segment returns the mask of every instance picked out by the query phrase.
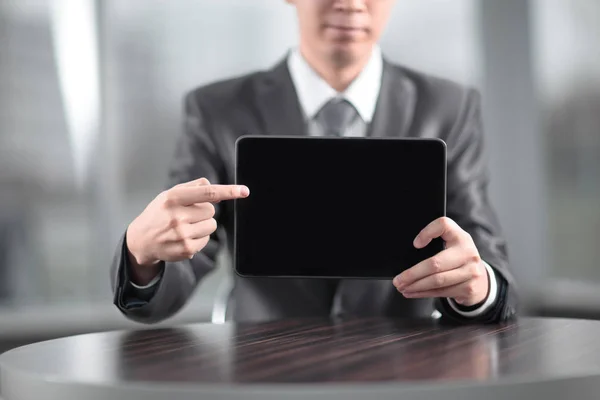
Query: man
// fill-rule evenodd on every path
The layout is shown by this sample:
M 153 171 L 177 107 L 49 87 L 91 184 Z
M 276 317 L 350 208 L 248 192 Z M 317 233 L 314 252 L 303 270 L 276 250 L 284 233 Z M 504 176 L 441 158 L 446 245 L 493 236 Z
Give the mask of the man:
M 418 318 L 430 316 L 435 308 L 448 320 L 467 323 L 501 322 L 515 315 L 514 287 L 507 265 L 506 247 L 487 196 L 487 174 L 484 158 L 478 94 L 442 79 L 431 77 L 388 63 L 381 55 L 377 42 L 393 7 L 394 0 L 286 0 L 296 7 L 300 30 L 300 46 L 274 69 L 221 82 L 192 91 L 185 99 L 186 128 L 178 143 L 176 154 L 170 173 L 170 189 L 158 195 L 129 226 L 117 251 L 111 274 L 116 306 L 132 320 L 150 323 L 170 317 L 185 304 L 201 279 L 214 268 L 216 252 L 225 244 L 221 234 L 210 236 L 220 226 L 229 234 L 233 229 L 233 211 L 231 199 L 249 197 L 251 188 L 226 185 L 234 181 L 234 142 L 243 134 L 325 135 L 332 131 L 342 132 L 345 136 L 438 137 L 446 141 L 448 154 L 448 182 L 447 217 L 433 221 L 415 238 L 414 245 L 419 248 L 427 245 L 432 238 L 441 237 L 446 243 L 445 250 L 401 273 L 392 282 L 355 280 L 236 278 L 231 303 L 232 318 L 236 320 L 265 320 L 290 317 L 380 315 Z M 359 182 L 345 195 L 372 189 L 374 199 L 382 188 L 370 188 L 367 182 Z M 310 182 L 299 183 L 298 190 L 310 190 Z

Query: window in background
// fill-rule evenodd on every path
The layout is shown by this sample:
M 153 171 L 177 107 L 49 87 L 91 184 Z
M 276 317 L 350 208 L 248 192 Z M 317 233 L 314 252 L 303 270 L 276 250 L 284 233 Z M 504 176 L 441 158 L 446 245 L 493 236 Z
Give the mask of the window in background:
M 600 53 L 598 45 L 600 38 L 600 3 L 596 0 L 534 0 L 532 4 L 534 28 L 533 34 L 534 55 L 542 113 L 542 124 L 545 134 L 548 206 L 548 236 L 551 252 L 551 268 L 549 272 L 553 277 L 584 281 L 591 280 L 600 280 L 600 269 L 598 265 L 600 258 Z
M 16 1 L 0 0 L 0 127 L 0 221 L 1 241 L 0 280 L 9 290 L 10 296 L 0 300 L 4 304 L 46 304 L 51 301 L 65 301 L 86 296 L 89 289 L 87 275 L 92 259 L 89 255 L 90 211 L 85 193 L 76 189 L 72 152 L 62 99 L 52 39 L 49 2 L 42 0 Z
M 415 69 L 469 85 L 480 86 L 482 61 L 479 49 L 479 33 L 477 21 L 478 16 L 477 12 L 478 0 L 468 0 L 449 1 L 444 0 L 429 0 L 425 1 L 396 1 L 391 18 L 381 41 L 383 49 L 390 60 Z

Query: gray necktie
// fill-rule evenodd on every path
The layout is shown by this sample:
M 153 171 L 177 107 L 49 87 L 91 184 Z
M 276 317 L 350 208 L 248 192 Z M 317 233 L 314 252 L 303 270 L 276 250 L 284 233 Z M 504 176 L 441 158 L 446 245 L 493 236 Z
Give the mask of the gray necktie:
M 324 136 L 344 136 L 344 134 L 348 129 L 358 114 L 354 106 L 345 99 L 332 99 L 323 106 L 316 116 L 316 119 L 324 130 Z
M 315 119 L 322 128 L 324 136 L 332 136 L 343 137 L 352 123 L 358 115 L 358 113 L 354 106 L 345 99 L 332 99 L 323 106 L 316 116 Z M 333 314 L 340 314 L 341 306 L 340 300 L 335 300 L 340 297 L 336 292 L 341 280 L 337 279 L 327 279 L 324 283 L 326 288 L 331 294 L 333 298 Z

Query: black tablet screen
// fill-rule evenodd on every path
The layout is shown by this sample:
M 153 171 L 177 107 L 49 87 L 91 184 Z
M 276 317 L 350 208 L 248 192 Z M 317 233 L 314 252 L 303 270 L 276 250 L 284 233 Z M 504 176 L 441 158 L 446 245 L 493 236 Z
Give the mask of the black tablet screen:
M 241 138 L 236 145 L 236 183 L 247 185 L 251 193 L 248 198 L 235 201 L 235 269 L 238 274 L 248 276 L 380 278 L 391 278 L 402 271 L 442 250 L 443 244 L 440 238 L 421 250 L 415 249 L 412 242 L 421 229 L 437 218 L 445 215 L 446 177 L 446 149 L 443 141 L 430 139 L 327 138 L 262 136 Z

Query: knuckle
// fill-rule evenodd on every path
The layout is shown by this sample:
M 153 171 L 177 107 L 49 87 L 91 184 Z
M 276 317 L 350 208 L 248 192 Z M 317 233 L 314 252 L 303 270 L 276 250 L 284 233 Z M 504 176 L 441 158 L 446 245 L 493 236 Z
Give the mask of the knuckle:
M 412 281 L 413 277 L 413 272 L 411 269 L 407 269 L 409 270 L 406 270 L 400 274 L 400 279 L 403 281 Z
M 209 221 L 210 225 L 209 224 L 211 233 L 217 230 L 218 225 L 216 220 L 213 218 L 212 217 Z
M 179 241 L 180 240 L 190 240 L 194 239 L 194 233 L 192 229 L 191 225 L 187 224 L 183 225 L 182 225 L 178 232 Z
M 204 193 L 207 199 L 213 201 L 211 200 L 215 200 L 217 197 L 217 192 L 215 188 L 209 186 L 204 189 Z
M 442 265 L 440 259 L 436 256 L 435 256 L 431 258 L 430 263 L 431 270 L 435 273 L 438 273 L 442 271 Z
M 471 276 L 476 279 L 481 278 L 484 274 L 485 272 L 483 268 L 478 264 L 473 264 L 473 265 L 471 268 Z
M 202 238 L 200 242 L 201 249 L 202 248 L 203 248 L 207 245 L 210 240 L 210 238 L 211 237 L 207 236 L 203 238 Z
M 465 288 L 465 292 L 467 296 L 473 296 L 476 292 L 476 286 L 474 282 L 472 281 L 468 283 Z
M 159 196 L 159 198 L 164 208 L 168 209 L 172 208 L 175 204 L 175 197 L 172 191 L 163 191 Z
M 184 240 L 182 244 L 182 252 L 184 256 L 189 257 L 193 256 L 196 252 L 194 248 L 193 243 L 189 240 Z
M 174 230 L 179 231 L 182 224 L 182 222 L 180 218 L 179 218 L 174 214 L 170 216 L 168 224 L 169 228 L 173 229 Z
M 207 203 L 207 206 L 208 214 L 211 218 L 215 215 L 216 211 L 215 206 L 211 203 Z
M 482 260 L 479 254 L 474 254 L 470 257 L 469 261 L 477 266 L 479 266 L 482 262 Z
M 434 276 L 434 285 L 437 287 L 442 287 L 445 285 L 446 281 L 445 277 L 441 274 L 438 274 Z
M 449 228 L 451 225 L 451 220 L 447 217 L 442 217 L 440 220 L 440 224 L 445 228 Z
M 470 264 L 467 270 L 468 270 L 469 274 L 470 277 L 477 278 L 480 274 L 480 269 L 478 265 L 473 263 L 471 264 Z

